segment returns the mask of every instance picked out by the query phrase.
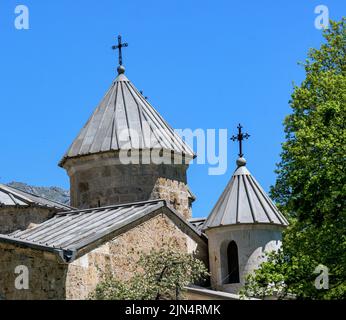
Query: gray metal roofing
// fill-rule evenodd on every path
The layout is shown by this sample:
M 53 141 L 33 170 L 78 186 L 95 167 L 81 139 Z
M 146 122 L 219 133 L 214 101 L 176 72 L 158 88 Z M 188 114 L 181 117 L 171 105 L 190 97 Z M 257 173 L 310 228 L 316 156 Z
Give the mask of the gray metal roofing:
M 37 206 L 42 207 L 53 208 L 61 210 L 71 210 L 71 207 L 67 205 L 41 197 L 37 195 L 22 191 L 12 187 L 7 186 L 0 184 L 0 207 L 8 206 L 9 207 L 24 207 Z
M 237 169 L 206 221 L 202 229 L 204 229 L 228 225 L 247 224 L 272 224 L 284 226 L 288 226 L 288 222 L 255 179 L 250 173 L 246 167 L 242 166 Z
M 73 211 L 57 214 L 52 218 L 32 229 L 28 229 L 23 231 L 17 231 L 9 235 L 8 237 L 16 240 L 59 249 L 68 250 L 76 250 L 105 235 L 122 227 L 139 218 L 164 206 L 164 201 L 151 202 L 101 208 Z
M 197 230 L 202 231 L 203 226 L 206 220 L 206 218 L 191 218 L 190 220 L 189 218 L 189 223 L 193 225 Z
M 23 244 L 45 247 L 45 248 L 56 249 L 67 251 L 77 251 L 101 239 L 109 234 L 111 234 L 152 213 L 157 212 L 161 208 L 166 207 L 166 202 L 162 200 L 156 200 L 154 201 L 140 202 L 136 203 L 99 208 L 66 212 L 57 214 L 52 218 L 32 229 L 28 229 L 24 231 L 17 231 L 7 236 L 1 234 L 0 240 Z M 200 233 L 195 228 L 176 213 L 174 213 L 181 222 L 189 227 L 196 235 L 200 236 Z
M 67 158 L 75 157 L 109 151 L 128 150 L 161 149 L 172 151 L 190 157 L 195 156 L 192 150 L 172 128 L 167 123 L 154 108 L 133 85 L 124 74 L 119 74 L 101 102 L 70 147 L 60 163 L 61 166 Z

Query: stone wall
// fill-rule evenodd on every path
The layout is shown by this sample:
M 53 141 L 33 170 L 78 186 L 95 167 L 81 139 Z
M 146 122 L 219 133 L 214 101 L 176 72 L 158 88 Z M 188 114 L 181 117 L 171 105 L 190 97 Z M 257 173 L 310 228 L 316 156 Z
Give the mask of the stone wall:
M 158 215 L 118 237 L 76 260 L 69 265 L 66 289 L 67 299 L 85 299 L 96 286 L 100 278 L 102 272 L 112 271 L 114 276 L 120 280 L 129 280 L 137 267 L 137 262 L 142 252 L 147 253 L 154 249 L 157 250 L 165 246 L 169 245 L 181 251 L 191 253 L 198 249 L 197 257 L 206 262 L 207 258 L 207 249 L 206 244 L 201 241 L 198 244 L 179 229 L 176 226 L 169 218 L 164 215 Z
M 32 207 L 0 207 L 0 234 L 8 234 L 18 230 L 24 230 L 28 228 L 32 224 L 39 224 L 47 220 L 53 216 L 56 210 L 48 208 Z
M 136 269 L 138 260 L 142 252 L 148 253 L 153 249 L 158 250 L 166 245 L 170 245 L 180 251 L 191 252 L 198 250 L 197 256 L 207 263 L 207 244 L 198 237 L 190 237 L 180 230 L 172 220 L 162 213 L 118 236 L 80 257 L 70 264 L 63 264 L 57 255 L 48 252 L 15 246 L 8 244 L 0 243 L 0 298 L 10 299 L 86 299 L 101 279 L 102 272 L 111 270 L 116 278 L 123 280 L 128 280 Z M 29 268 L 30 276 L 30 289 L 21 291 L 15 290 L 14 283 L 16 276 L 14 270 L 17 265 L 24 265 Z
M 186 173 L 188 165 L 177 165 L 133 164 L 125 165 L 118 162 L 120 160 L 107 154 L 101 154 L 88 157 L 68 160 L 65 165 L 70 179 L 71 201 L 71 205 L 80 209 L 119 204 L 157 199 L 163 199 L 167 201 L 168 205 L 188 219 L 192 217 L 191 206 L 193 199 L 188 187 Z
M 65 286 L 67 271 L 67 265 L 61 264 L 57 255 L 48 252 L 26 248 L 22 248 L 9 244 L 0 243 L 0 299 L 11 300 L 61 300 L 65 299 Z M 18 290 L 15 285 L 16 278 L 22 275 L 15 273 L 17 266 L 27 266 L 29 273 L 29 290 Z

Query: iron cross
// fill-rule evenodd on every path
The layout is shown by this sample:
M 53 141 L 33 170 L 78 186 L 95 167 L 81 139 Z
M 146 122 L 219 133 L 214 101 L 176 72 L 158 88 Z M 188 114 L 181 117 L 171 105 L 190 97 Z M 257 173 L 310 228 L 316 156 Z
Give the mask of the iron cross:
M 128 43 L 122 43 L 122 38 L 120 34 L 118 37 L 118 45 L 116 45 L 112 46 L 113 51 L 114 50 L 118 49 L 119 51 L 119 65 L 122 66 L 122 48 L 124 47 L 128 47 Z
M 239 157 L 242 158 L 244 156 L 243 151 L 242 144 L 243 140 L 250 138 L 250 135 L 247 133 L 243 133 L 242 130 L 243 128 L 240 123 L 238 127 L 238 135 L 232 137 L 231 140 L 234 141 L 238 141 L 239 143 Z

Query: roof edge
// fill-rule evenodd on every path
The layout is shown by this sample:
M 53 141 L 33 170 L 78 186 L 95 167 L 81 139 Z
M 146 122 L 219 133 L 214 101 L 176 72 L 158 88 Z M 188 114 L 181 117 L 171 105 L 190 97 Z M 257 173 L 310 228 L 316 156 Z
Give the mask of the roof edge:
M 69 156 L 65 154 L 63 158 L 59 161 L 58 166 L 66 170 L 65 165 L 68 160 L 87 158 L 91 156 L 111 154 L 118 157 L 118 153 L 124 150 L 115 149 L 113 150 L 102 151 L 96 152 L 91 152 L 86 154 L 74 156 Z M 132 152 L 139 152 L 139 155 L 143 155 L 143 151 L 148 151 L 159 150 L 164 152 L 166 151 L 171 153 L 171 156 L 181 156 L 183 160 L 183 164 L 188 164 L 193 160 L 197 158 L 197 156 L 193 151 L 193 154 L 184 153 L 180 153 L 170 149 L 158 148 L 159 149 L 151 148 L 149 149 L 130 149 L 127 151 Z M 173 160 L 171 164 L 175 164 Z
M 284 229 L 288 227 L 289 225 L 280 224 L 276 223 L 260 222 L 253 223 L 253 222 L 251 223 L 246 223 L 228 224 L 215 226 L 209 227 L 211 226 L 203 227 L 202 226 L 202 230 L 206 231 L 208 230 L 221 228 L 232 227 L 236 228 L 237 227 L 242 227 L 249 226 L 256 227 L 261 226 L 276 227 Z
M 195 227 L 191 222 L 187 220 L 179 213 L 174 209 L 167 205 L 167 203 L 165 199 L 166 204 L 165 208 L 167 209 L 174 214 L 177 218 L 197 235 L 205 242 L 207 242 L 207 238 L 208 239 L 206 235 Z
M 120 207 L 130 207 L 136 205 L 145 204 L 162 202 L 166 202 L 165 200 L 161 199 L 155 199 L 153 200 L 142 201 L 136 202 L 132 202 L 120 204 L 106 206 L 100 207 L 91 208 L 83 209 L 77 209 L 70 211 L 61 212 L 57 213 L 58 217 L 60 215 L 67 215 L 79 213 L 83 212 L 99 210 L 104 209 L 108 209 Z
M 21 247 L 48 252 L 55 254 L 63 261 L 61 262 L 67 263 L 72 262 L 71 257 L 75 257 L 77 253 L 73 250 L 66 250 L 52 247 L 28 241 L 25 241 L 4 235 L 0 235 L 0 243 L 12 244 L 13 245 Z

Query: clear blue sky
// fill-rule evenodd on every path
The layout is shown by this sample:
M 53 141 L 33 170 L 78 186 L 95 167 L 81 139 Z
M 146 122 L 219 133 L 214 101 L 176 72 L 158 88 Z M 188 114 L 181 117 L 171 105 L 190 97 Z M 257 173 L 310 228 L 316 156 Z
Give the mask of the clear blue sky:
M 65 171 L 56 165 L 115 77 L 116 58 L 110 47 L 116 40 L 115 36 L 120 33 L 130 45 L 123 53 L 129 79 L 150 98 L 151 102 L 172 126 L 178 128 L 228 128 L 234 131 L 240 121 L 252 137 L 244 146 L 249 169 L 266 190 L 275 182 L 275 165 L 278 161 L 284 136 L 282 123 L 284 118 L 290 111 L 288 103 L 294 82 L 299 83 L 304 77 L 303 69 L 296 62 L 304 60 L 309 47 L 318 47 L 322 40 L 321 31 L 314 27 L 316 5 L 323 4 L 329 7 L 331 19 L 337 19 L 346 14 L 346 1 L 334 1 L 291 0 L 287 1 L 223 1 L 149 0 L 143 1 L 87 0 L 52 0 L 48 1 L 31 0 L 11 1 L 0 1 L 0 38 L 1 42 L 0 77 L 0 182 L 20 181 L 35 185 L 69 187 L 69 181 Z M 188 173 L 189 185 L 198 198 L 194 206 L 194 216 L 208 215 L 234 171 L 237 151 L 236 145 L 229 142 L 229 171 L 223 176 L 208 176 L 208 166 L 192 166 Z M 20 4 L 27 5 L 30 11 L 30 30 L 20 31 L 14 28 L 14 8 Z

